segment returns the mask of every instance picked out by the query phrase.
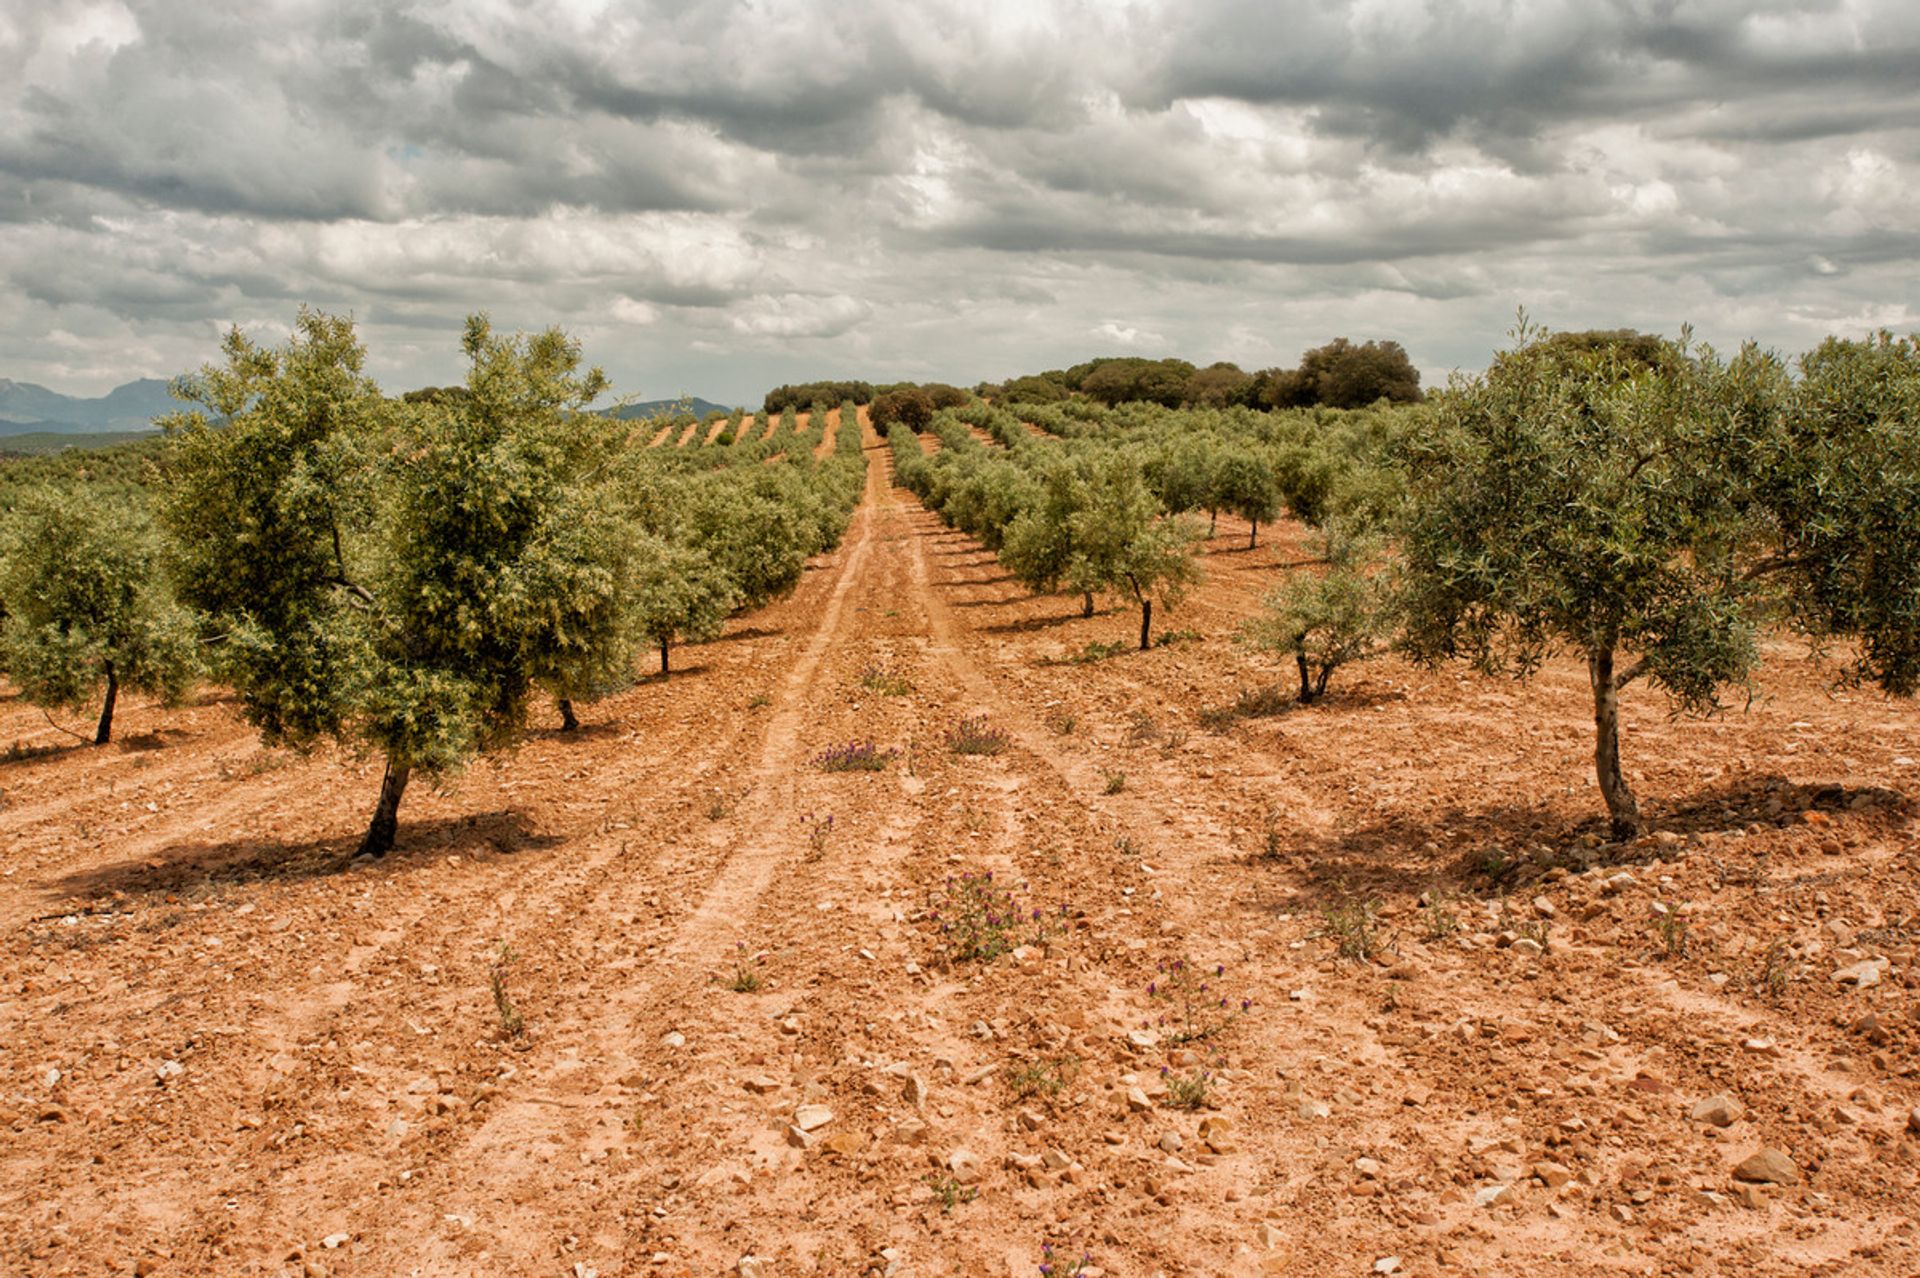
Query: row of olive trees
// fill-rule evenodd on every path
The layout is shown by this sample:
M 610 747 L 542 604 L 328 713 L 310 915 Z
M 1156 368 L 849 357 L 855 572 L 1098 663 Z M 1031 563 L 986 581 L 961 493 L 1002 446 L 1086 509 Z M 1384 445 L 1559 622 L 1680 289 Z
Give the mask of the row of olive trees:
M 1398 620 L 1404 649 L 1422 660 L 1465 658 L 1484 670 L 1528 674 L 1552 652 L 1571 650 L 1586 663 L 1594 702 L 1596 776 L 1617 838 L 1634 837 L 1645 826 L 1620 762 L 1620 696 L 1640 680 L 1663 689 L 1682 711 L 1711 711 L 1726 688 L 1751 678 L 1766 628 L 1789 625 L 1819 643 L 1854 641 L 1843 675 L 1904 697 L 1920 687 L 1920 347 L 1913 339 L 1831 340 L 1798 361 L 1797 378 L 1783 360 L 1750 346 L 1729 359 L 1689 344 L 1567 341 L 1522 324 L 1515 347 L 1499 355 L 1485 376 L 1457 379 L 1404 442 L 1406 504 L 1398 525 Z
M 1097 529 L 1169 527 L 1182 510 L 1230 510 L 1257 524 L 1285 511 L 1310 526 L 1313 556 L 1296 565 L 1244 632 L 1249 640 L 1295 661 L 1302 702 L 1317 699 L 1338 667 L 1393 647 L 1425 663 L 1464 658 L 1484 671 L 1528 676 L 1552 653 L 1572 651 L 1587 667 L 1593 697 L 1596 778 L 1616 837 L 1633 838 L 1645 825 L 1621 764 L 1621 693 L 1641 682 L 1663 689 L 1681 712 L 1709 712 L 1755 672 L 1764 630 L 1790 626 L 1821 646 L 1849 642 L 1843 677 L 1907 696 L 1920 689 L 1920 344 L 1913 339 L 1830 340 L 1792 364 L 1750 347 L 1727 359 L 1710 349 L 1629 332 L 1551 334 L 1525 325 L 1483 376 L 1459 377 L 1420 408 L 1338 415 L 1171 411 L 1147 405 L 1020 407 L 1056 440 L 1037 447 L 1021 422 L 968 417 L 1007 448 L 998 458 L 953 424 L 940 425 L 941 457 L 902 451 L 901 477 L 949 521 L 979 537 L 1034 589 L 1086 591 L 1099 577 L 1082 539 Z M 1090 514 L 1101 476 L 1111 491 L 1139 491 L 1139 518 Z
M 837 542 L 862 486 L 859 426 L 848 418 L 831 459 L 815 464 L 808 449 L 767 466 L 782 440 L 741 447 L 647 451 L 624 423 L 587 409 L 607 385 L 562 332 L 503 338 L 480 316 L 469 321 L 462 343 L 470 365 L 463 393 L 406 401 L 387 398 L 364 372 L 365 353 L 349 320 L 305 311 L 284 348 L 265 348 L 234 331 L 223 360 L 180 387 L 200 408 L 172 416 L 159 468 L 158 529 L 135 511 L 107 510 L 73 493 L 38 497 L 12 513 L 0 568 L 0 658 L 28 698 L 68 706 L 106 687 L 98 739 L 105 741 L 121 686 L 177 695 L 202 672 L 229 683 L 267 742 L 305 749 L 330 738 L 383 756 L 385 779 L 362 849 L 376 855 L 392 847 L 400 801 L 415 772 L 441 773 L 519 734 L 536 689 L 555 696 L 570 727 L 574 700 L 629 683 L 639 653 L 657 648 L 664 674 L 673 642 L 711 637 L 729 614 L 792 590 L 808 556 Z

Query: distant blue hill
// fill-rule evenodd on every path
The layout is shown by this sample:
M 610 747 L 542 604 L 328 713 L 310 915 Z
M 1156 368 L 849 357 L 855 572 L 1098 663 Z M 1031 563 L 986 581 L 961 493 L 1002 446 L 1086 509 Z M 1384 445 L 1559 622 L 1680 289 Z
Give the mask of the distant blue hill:
M 614 416 L 621 420 L 642 419 L 670 414 L 681 410 L 681 400 L 657 400 L 627 405 L 614 411 Z M 716 403 L 697 397 L 688 397 L 685 410 L 697 418 L 704 418 L 714 412 L 730 414 L 733 407 Z
M 168 382 L 158 379 L 140 379 L 115 388 L 105 396 L 90 398 L 65 395 L 35 384 L 0 378 L 0 436 L 35 433 L 80 434 L 150 430 L 154 418 L 182 407 L 168 392 Z
M 72 435 L 134 432 L 152 429 L 152 420 L 184 406 L 168 393 L 168 381 L 146 378 L 123 384 L 103 396 L 91 398 L 65 395 L 35 384 L 0 378 L 0 437 L 27 435 Z M 643 419 L 675 412 L 682 401 L 663 399 L 624 406 L 615 413 L 620 419 Z M 693 396 L 687 402 L 687 411 L 702 419 L 712 412 L 731 413 L 731 407 Z

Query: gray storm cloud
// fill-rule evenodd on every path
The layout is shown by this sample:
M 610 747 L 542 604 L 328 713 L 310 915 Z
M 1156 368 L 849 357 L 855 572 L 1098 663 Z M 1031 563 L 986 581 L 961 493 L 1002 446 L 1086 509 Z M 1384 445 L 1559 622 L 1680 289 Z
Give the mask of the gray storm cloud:
M 1483 364 L 1518 304 L 1559 328 L 1622 324 L 1802 350 L 1824 334 L 1916 322 L 1920 10 L 1902 0 L 1541 2 L 932 3 L 202 3 L 16 0 L 0 19 L 0 374 L 82 393 L 199 364 L 227 324 L 283 328 L 302 300 L 358 316 L 382 379 L 397 387 L 454 377 L 459 316 L 484 307 L 504 326 L 566 325 L 629 391 L 749 400 L 771 383 L 815 374 L 979 380 L 1125 349 L 1282 364 L 1334 334 L 1399 339 L 1428 373 Z

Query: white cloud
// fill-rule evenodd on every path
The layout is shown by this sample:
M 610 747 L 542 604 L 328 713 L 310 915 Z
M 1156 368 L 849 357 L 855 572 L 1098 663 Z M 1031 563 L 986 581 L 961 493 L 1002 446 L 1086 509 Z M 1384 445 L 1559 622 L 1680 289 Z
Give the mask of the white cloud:
M 1093 0 L 692 2 L 353 0 L 246 8 L 91 0 L 23 0 L 0 11 L 0 371 L 81 392 L 192 366 L 213 355 L 212 319 L 279 333 L 303 300 L 358 316 L 381 377 L 407 385 L 455 374 L 459 317 L 484 307 L 504 326 L 568 325 L 626 389 L 670 387 L 746 401 L 774 382 L 824 374 L 976 381 L 1126 350 L 1275 365 L 1335 335 L 1397 339 L 1427 371 L 1482 364 L 1520 302 L 1557 327 L 1624 324 L 1802 349 L 1831 329 L 1906 322 L 1920 235 L 1911 229 L 1920 141 L 1920 8 L 1895 0 L 1698 0 L 1683 7 L 1437 0 L 1154 0 L 1118 6 Z

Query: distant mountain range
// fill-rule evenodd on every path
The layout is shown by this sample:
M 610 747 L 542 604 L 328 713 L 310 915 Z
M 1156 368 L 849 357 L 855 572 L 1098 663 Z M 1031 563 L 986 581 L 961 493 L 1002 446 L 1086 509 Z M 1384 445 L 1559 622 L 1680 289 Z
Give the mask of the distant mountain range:
M 35 433 L 88 434 L 150 429 L 154 418 L 183 406 L 169 395 L 166 381 L 148 378 L 129 382 L 98 398 L 67 396 L 35 384 L 0 378 L 0 436 Z
M 169 395 L 167 381 L 147 377 L 127 383 L 98 398 L 68 396 L 35 384 L 0 378 L 0 437 L 33 434 L 78 435 L 150 430 L 154 418 L 186 406 Z M 646 418 L 675 410 L 679 400 L 658 400 L 625 406 L 617 414 L 623 419 Z M 690 411 L 700 418 L 714 411 L 731 412 L 730 407 L 695 397 L 689 400 Z

